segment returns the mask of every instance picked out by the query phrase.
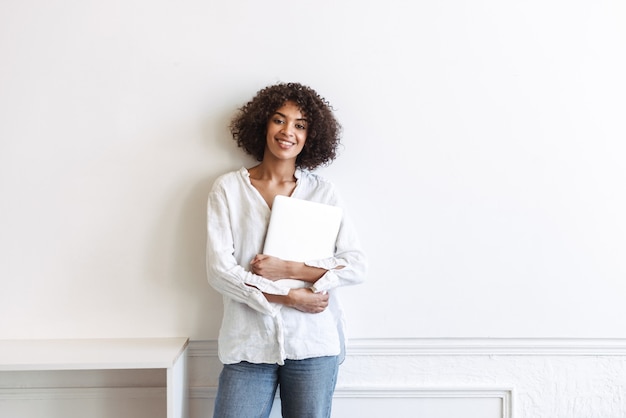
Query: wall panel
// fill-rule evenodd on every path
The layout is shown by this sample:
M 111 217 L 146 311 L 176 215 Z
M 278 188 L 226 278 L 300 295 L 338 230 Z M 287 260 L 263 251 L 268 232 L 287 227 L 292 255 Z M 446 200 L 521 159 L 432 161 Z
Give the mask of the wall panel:
M 553 418 L 617 418 L 626 415 L 626 402 L 622 389 L 626 384 L 626 340 L 579 339 L 575 340 L 533 339 L 354 339 L 349 346 L 347 358 L 340 370 L 335 399 L 335 418 L 352 418 L 356 410 L 363 417 L 377 417 L 382 410 L 391 416 L 408 417 L 419 412 L 433 417 L 520 418 L 549 416 Z M 58 418 L 72 417 L 76 410 L 94 411 L 92 416 L 104 418 L 119 418 L 129 411 L 136 418 L 153 418 L 164 411 L 165 394 L 163 375 L 139 370 L 135 376 L 132 372 L 100 374 L 55 372 L 45 376 L 12 372 L 0 374 L 0 415 L 5 416 L 4 412 L 31 418 L 44 418 L 43 411 L 58 411 Z M 190 418 L 202 418 L 211 415 L 221 365 L 217 357 L 216 340 L 191 341 L 188 361 L 189 373 Z M 273 418 L 278 412 L 278 406 L 273 412 Z

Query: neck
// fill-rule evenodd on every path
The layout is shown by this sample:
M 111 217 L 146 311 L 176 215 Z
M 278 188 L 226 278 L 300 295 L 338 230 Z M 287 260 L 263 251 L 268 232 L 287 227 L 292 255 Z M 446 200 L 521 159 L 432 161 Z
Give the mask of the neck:
M 264 161 L 249 170 L 253 177 L 260 180 L 266 180 L 279 182 L 292 181 L 295 179 L 295 173 L 296 169 L 295 165 L 292 161 L 276 163 L 271 164 L 264 160 Z

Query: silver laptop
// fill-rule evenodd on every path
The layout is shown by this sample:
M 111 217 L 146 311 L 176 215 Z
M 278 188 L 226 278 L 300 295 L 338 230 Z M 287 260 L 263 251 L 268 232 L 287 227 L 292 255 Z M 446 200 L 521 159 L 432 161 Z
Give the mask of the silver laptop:
M 280 195 L 276 195 L 273 203 L 269 225 L 262 253 L 286 260 L 303 262 L 327 258 L 334 256 L 336 240 L 342 219 L 342 211 L 339 207 Z M 301 287 L 303 282 L 288 281 L 283 283 L 292 287 Z

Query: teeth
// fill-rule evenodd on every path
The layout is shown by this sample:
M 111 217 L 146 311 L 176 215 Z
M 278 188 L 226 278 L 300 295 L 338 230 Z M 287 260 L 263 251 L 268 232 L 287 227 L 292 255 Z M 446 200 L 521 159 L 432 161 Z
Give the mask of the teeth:
M 292 145 L 292 143 L 287 141 L 281 140 L 277 141 L 282 144 L 288 145 Z

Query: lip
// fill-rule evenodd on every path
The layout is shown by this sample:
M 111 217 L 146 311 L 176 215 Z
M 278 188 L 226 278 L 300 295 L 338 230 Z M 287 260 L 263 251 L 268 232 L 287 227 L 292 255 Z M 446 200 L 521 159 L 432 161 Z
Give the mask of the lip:
M 276 141 L 279 146 L 286 149 L 293 147 L 295 144 L 296 143 L 285 139 L 283 139 L 277 138 Z

